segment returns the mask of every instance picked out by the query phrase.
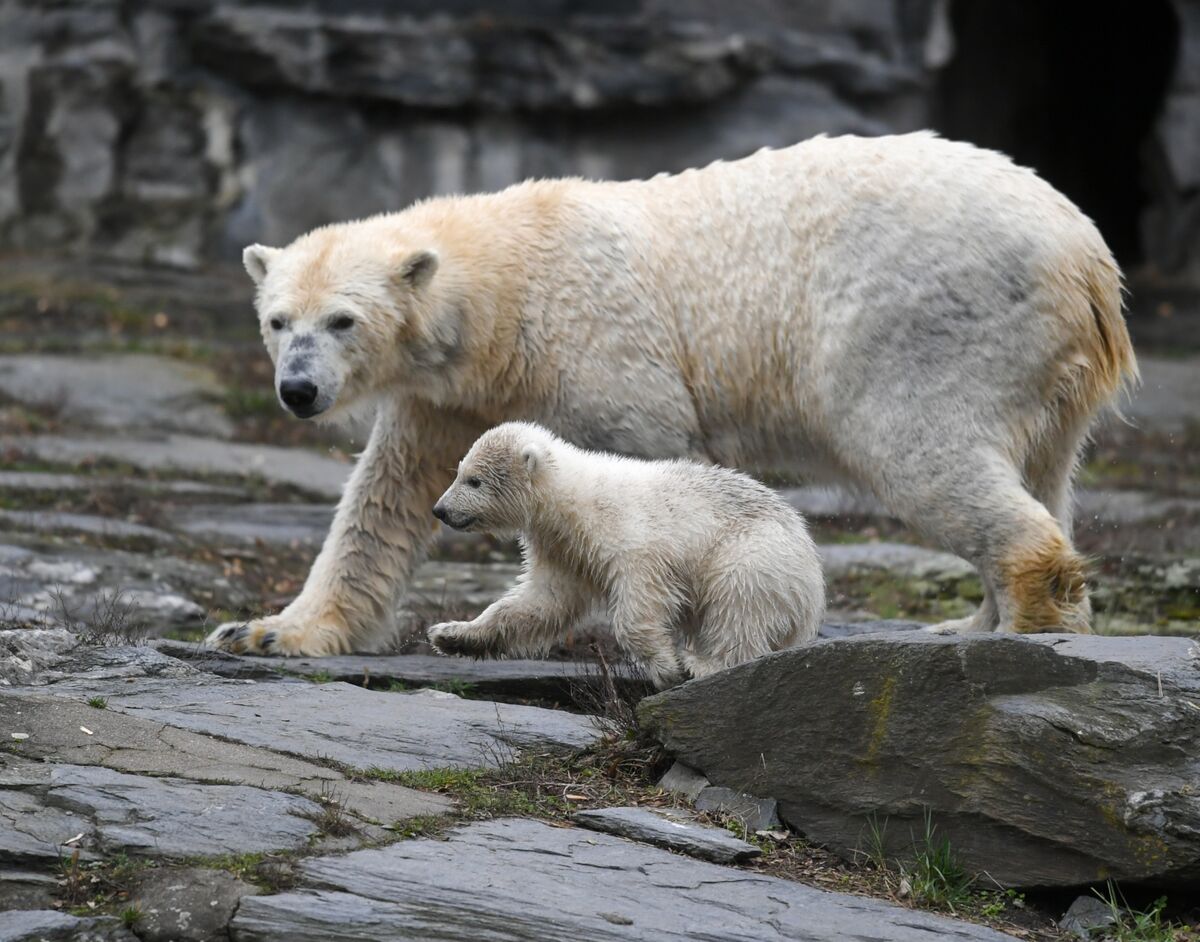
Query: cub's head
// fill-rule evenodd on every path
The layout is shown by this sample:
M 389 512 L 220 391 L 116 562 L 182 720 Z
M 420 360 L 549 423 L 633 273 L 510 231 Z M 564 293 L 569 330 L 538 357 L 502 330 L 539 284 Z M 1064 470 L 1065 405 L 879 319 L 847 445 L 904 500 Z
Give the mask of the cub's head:
M 537 484 L 554 466 L 555 437 L 546 429 L 530 423 L 510 422 L 491 429 L 479 438 L 459 464 L 455 480 L 434 506 L 433 515 L 453 529 L 485 532 L 508 536 L 528 529 L 537 494 Z
M 256 305 L 265 342 L 276 368 L 275 384 L 280 403 L 299 418 L 340 417 L 369 400 L 387 386 L 408 385 L 419 394 L 435 394 L 447 381 L 445 374 L 460 352 L 459 309 L 440 288 L 439 255 L 421 240 L 406 240 L 374 219 L 317 229 L 282 249 L 253 245 L 245 249 L 242 261 L 257 286 Z

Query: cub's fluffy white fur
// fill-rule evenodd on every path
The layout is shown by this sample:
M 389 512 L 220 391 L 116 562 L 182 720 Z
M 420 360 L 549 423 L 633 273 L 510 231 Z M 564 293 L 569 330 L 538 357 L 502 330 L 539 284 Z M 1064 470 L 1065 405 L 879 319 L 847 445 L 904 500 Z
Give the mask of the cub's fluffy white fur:
M 617 643 L 639 661 L 656 687 L 670 686 L 686 676 L 699 677 L 815 636 L 824 610 L 824 585 L 818 554 L 800 515 L 771 490 L 737 472 L 684 460 L 646 461 L 578 449 L 538 425 L 513 422 L 485 432 L 461 462 L 455 480 L 436 505 L 433 513 L 453 528 L 520 536 L 526 568 L 517 585 L 473 621 L 439 624 L 428 630 L 431 642 L 444 654 L 537 656 L 558 639 L 591 607 L 603 605 L 610 615 Z

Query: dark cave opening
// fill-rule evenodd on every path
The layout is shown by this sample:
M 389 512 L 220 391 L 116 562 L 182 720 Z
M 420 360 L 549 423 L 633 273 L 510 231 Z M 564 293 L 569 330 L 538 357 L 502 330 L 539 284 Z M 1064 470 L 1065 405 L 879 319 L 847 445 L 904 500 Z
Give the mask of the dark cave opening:
M 1144 260 L 1139 219 L 1149 200 L 1144 178 L 1145 147 L 1174 68 L 1179 41 L 1178 19 L 1168 0 L 1148 0 L 1132 8 L 1082 0 L 956 0 L 949 13 L 956 51 L 938 79 L 934 125 L 942 134 L 1003 151 L 1023 165 L 1032 167 L 1080 206 L 1098 225 L 1123 267 L 1127 270 Z

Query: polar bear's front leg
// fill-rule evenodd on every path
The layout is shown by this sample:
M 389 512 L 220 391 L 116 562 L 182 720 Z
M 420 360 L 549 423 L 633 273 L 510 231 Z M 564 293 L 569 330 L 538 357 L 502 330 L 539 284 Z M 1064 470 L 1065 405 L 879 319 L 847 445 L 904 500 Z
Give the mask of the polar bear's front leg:
M 428 631 L 429 642 L 442 654 L 467 656 L 479 658 L 506 655 L 533 657 L 544 655 L 550 645 L 561 638 L 582 613 L 590 600 L 581 590 L 577 581 L 547 565 L 535 565 L 526 572 L 516 586 L 471 622 L 453 622 L 434 625 Z
M 376 649 L 392 630 L 398 596 L 433 535 L 432 505 L 453 476 L 453 467 L 478 430 L 450 417 L 390 403 L 380 406 L 368 445 L 359 459 L 337 509 L 334 522 L 300 595 L 278 615 L 221 625 L 206 639 L 209 645 L 240 653 L 320 656 Z

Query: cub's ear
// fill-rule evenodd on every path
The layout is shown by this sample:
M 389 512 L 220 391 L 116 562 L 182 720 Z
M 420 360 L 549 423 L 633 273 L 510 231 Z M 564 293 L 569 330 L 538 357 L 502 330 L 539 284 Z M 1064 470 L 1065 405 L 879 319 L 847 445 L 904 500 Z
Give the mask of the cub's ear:
M 273 260 L 281 253 L 281 249 L 264 246 L 260 244 L 255 244 L 245 248 L 243 252 L 243 263 L 246 270 L 255 283 L 261 285 Z
M 432 279 L 438 267 L 439 261 L 437 253 L 431 250 L 419 250 L 407 256 L 401 263 L 397 272 L 397 280 L 404 285 L 414 289 L 422 288 Z
M 521 457 L 526 470 L 531 476 L 537 472 L 544 462 L 544 451 L 542 447 L 535 443 L 531 443 L 524 446 L 521 451 Z

